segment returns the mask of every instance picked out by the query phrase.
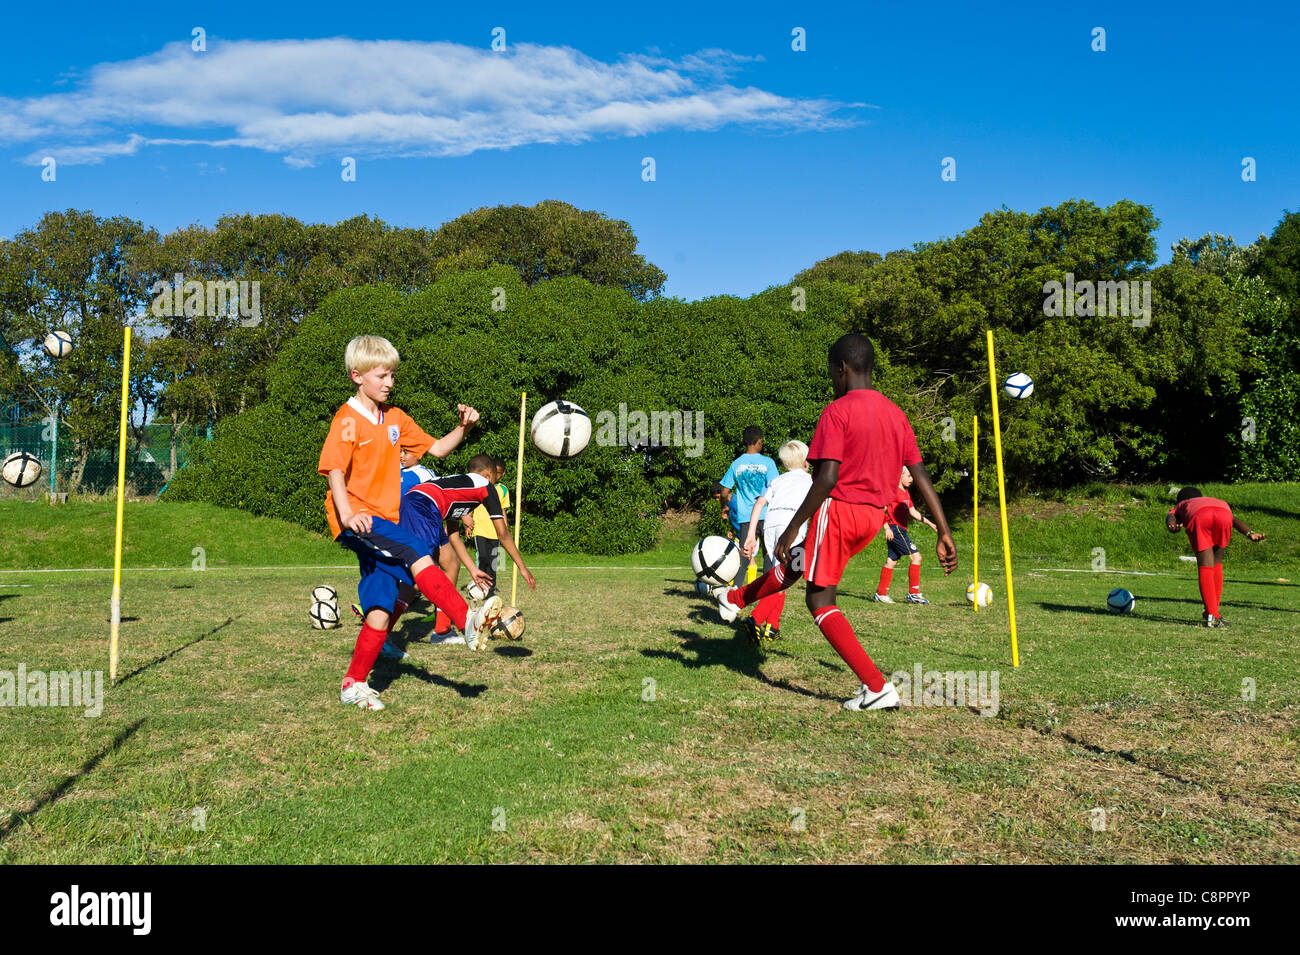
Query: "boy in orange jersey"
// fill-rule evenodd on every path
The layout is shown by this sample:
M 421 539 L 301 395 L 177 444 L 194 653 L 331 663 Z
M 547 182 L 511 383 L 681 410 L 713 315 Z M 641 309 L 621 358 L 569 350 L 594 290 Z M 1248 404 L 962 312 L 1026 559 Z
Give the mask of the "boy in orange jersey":
M 357 555 L 362 575 L 358 591 L 365 618 L 341 691 L 340 702 L 373 711 L 385 708 L 366 681 L 383 644 L 400 583 L 413 582 L 430 602 L 449 611 L 458 625 L 476 635 L 501 609 L 499 597 L 472 612 L 429 554 L 427 544 L 399 525 L 401 490 L 400 448 L 408 448 L 421 457 L 428 450 L 440 458 L 450 453 L 479 419 L 476 410 L 459 404 L 459 425 L 441 439 L 434 440 L 403 412 L 386 404 L 400 359 L 397 350 L 382 336 L 359 336 L 348 343 L 344 364 L 358 391 L 335 415 L 318 463 L 318 472 L 327 477 L 330 489 L 324 502 L 332 537 Z
M 1226 502 L 1205 495 L 1196 487 L 1184 487 L 1178 493 L 1175 507 L 1168 512 L 1166 519 L 1167 530 L 1172 533 L 1185 530 L 1196 556 L 1199 587 L 1204 607 L 1202 621 L 1205 627 L 1227 627 L 1220 614 L 1220 604 L 1223 588 L 1223 559 L 1234 528 L 1253 542 L 1263 541 L 1265 535 L 1254 532 L 1239 518 L 1234 515 Z

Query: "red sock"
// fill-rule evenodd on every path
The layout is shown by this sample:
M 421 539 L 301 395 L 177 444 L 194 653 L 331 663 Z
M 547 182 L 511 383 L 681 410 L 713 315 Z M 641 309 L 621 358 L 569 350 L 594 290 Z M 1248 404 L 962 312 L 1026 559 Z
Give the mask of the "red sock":
M 1215 566 L 1198 567 L 1198 581 L 1200 592 L 1206 612 L 1217 617 L 1219 613 L 1219 600 L 1216 588 L 1216 581 Z
M 399 599 L 395 601 L 394 608 L 389 621 L 387 629 L 390 634 L 400 617 L 408 608 L 409 605 Z
M 449 616 L 439 608 L 435 608 L 435 619 L 434 628 L 436 633 L 445 633 L 450 629 L 451 625 Z
M 885 679 L 858 641 L 852 627 L 837 606 L 832 605 L 814 613 L 814 620 L 837 653 L 845 660 L 859 679 L 863 683 L 874 693 L 880 692 L 884 687 Z
M 759 577 L 750 584 L 728 591 L 727 599 L 739 609 L 759 601 L 770 595 L 784 590 L 800 577 L 796 574 L 786 575 L 783 565 L 777 564 L 765 574 Z
M 753 614 L 753 620 L 757 623 L 769 623 L 775 628 L 779 628 L 780 620 L 784 607 L 786 594 L 784 590 L 763 597 L 758 601 Z
M 458 629 L 464 630 L 468 609 L 467 603 L 460 595 L 440 568 L 433 564 L 415 576 L 415 583 L 425 597 L 445 614 Z M 437 619 L 434 627 L 437 629 Z
M 1224 584 L 1223 575 L 1223 566 L 1221 563 L 1214 565 L 1215 575 L 1216 593 L 1215 597 L 1216 601 L 1216 605 L 1221 602 Z
M 892 579 L 893 569 L 888 567 L 882 567 L 877 594 L 881 596 L 886 596 Z
M 909 593 L 914 594 L 920 593 L 920 565 L 912 562 L 909 566 Z
M 344 690 L 353 683 L 365 681 L 376 660 L 386 638 L 386 632 L 364 623 L 358 636 L 350 666 L 343 682 Z

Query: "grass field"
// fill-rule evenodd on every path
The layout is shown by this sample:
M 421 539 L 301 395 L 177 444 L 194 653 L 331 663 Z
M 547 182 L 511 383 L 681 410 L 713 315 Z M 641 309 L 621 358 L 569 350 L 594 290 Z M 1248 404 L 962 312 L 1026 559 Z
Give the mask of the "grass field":
M 1021 668 L 1012 670 L 995 508 L 981 522 L 981 576 L 997 594 L 994 607 L 975 616 L 963 598 L 971 563 L 969 525 L 955 524 L 962 566 L 949 580 L 934 571 L 933 536 L 921 528 L 928 607 L 871 604 L 884 544 L 878 542 L 853 562 L 839 602 L 882 671 L 997 671 L 996 715 L 960 706 L 906 707 L 895 713 L 851 714 L 838 707 L 857 682 L 811 623 L 793 590 L 780 643 L 762 657 L 693 592 L 685 558 L 694 527 L 670 524 L 659 550 L 629 558 L 537 557 L 538 592 L 519 596 L 530 627 L 524 641 L 478 652 L 417 642 L 431 627 L 411 613 L 399 625 L 413 659 L 379 666 L 373 679 L 389 708 L 375 715 L 339 705 L 338 686 L 357 630 L 311 631 L 306 620 L 310 587 L 330 582 L 348 602 L 357 573 L 338 547 L 289 525 L 201 505 L 129 504 L 120 679 L 95 719 L 69 708 L 0 708 L 0 863 L 589 861 L 606 862 L 1300 862 L 1300 697 L 1300 484 L 1206 487 L 1269 537 L 1257 546 L 1235 539 L 1226 564 L 1225 631 L 1199 629 L 1200 605 L 1184 536 L 1164 532 L 1167 488 L 1108 489 L 1090 500 L 1020 501 L 1012 515 Z M 106 670 L 110 572 L 40 572 L 36 569 L 111 567 L 112 503 L 3 503 L 0 509 L 13 533 L 0 546 L 0 670 Z M 1118 585 L 1138 594 L 1136 614 L 1119 618 L 1103 612 L 1106 592 Z

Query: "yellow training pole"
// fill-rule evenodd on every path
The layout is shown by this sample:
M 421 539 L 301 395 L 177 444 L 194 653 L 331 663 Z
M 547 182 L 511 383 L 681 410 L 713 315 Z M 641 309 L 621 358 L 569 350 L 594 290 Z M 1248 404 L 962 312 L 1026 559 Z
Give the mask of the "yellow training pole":
M 978 563 L 979 551 L 978 528 L 978 419 L 976 415 L 973 419 L 973 482 L 974 486 L 973 501 L 973 527 L 974 549 L 973 568 L 975 593 L 972 601 L 974 612 L 978 612 L 979 599 L 978 588 L 979 584 Z
M 521 401 L 516 486 L 514 504 L 516 513 L 513 537 L 517 549 L 519 544 L 522 509 L 522 493 L 524 454 L 524 436 L 526 409 L 526 391 L 521 393 Z M 518 571 L 518 567 L 512 562 L 511 606 L 515 606 Z
M 1013 667 L 1019 666 L 1011 557 L 1005 499 L 1003 463 L 1000 439 L 1000 425 L 997 389 L 998 385 L 995 367 L 993 333 L 990 328 L 987 332 L 987 345 L 995 443 L 995 453 L 1005 572 L 1010 618 L 1010 631 Z
M 119 436 L 119 457 L 114 560 L 114 580 L 111 601 L 110 663 L 110 684 L 115 683 L 117 670 L 121 608 L 120 604 L 121 590 L 120 582 L 126 452 L 129 370 L 131 335 L 131 328 L 128 324 L 124 330 L 124 341 L 121 408 Z

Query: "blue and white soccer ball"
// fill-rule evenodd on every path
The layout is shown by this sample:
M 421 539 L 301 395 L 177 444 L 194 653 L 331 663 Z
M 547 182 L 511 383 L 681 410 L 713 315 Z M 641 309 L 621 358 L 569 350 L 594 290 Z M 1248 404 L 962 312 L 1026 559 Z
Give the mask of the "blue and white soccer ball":
M 1136 600 L 1133 594 L 1126 589 L 1116 588 L 1109 593 L 1107 600 L 1107 607 L 1110 612 L 1118 614 L 1130 614 L 1134 609 Z
M 1003 388 L 1006 395 L 1015 399 L 1023 399 L 1032 395 L 1034 388 L 1034 383 L 1030 376 L 1022 372 L 1018 372 L 1009 376 L 1004 382 Z

